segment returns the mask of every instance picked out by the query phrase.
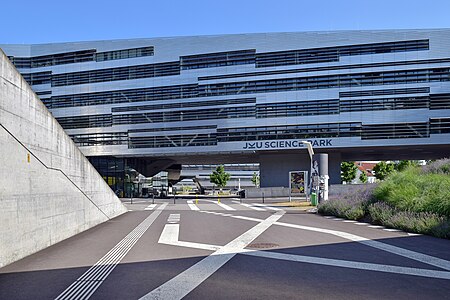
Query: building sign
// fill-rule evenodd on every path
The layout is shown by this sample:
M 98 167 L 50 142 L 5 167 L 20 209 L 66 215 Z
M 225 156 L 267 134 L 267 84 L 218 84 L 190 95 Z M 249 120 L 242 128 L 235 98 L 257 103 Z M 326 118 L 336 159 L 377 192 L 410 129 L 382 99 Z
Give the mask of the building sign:
M 305 194 L 307 189 L 308 179 L 308 172 L 306 171 L 292 171 L 290 172 L 289 173 L 289 180 L 290 194 Z
M 292 148 L 301 148 L 305 147 L 301 140 L 281 140 L 277 141 L 266 141 L 246 142 L 242 148 L 248 150 L 255 149 L 269 149 Z M 311 143 L 313 147 L 333 147 L 332 139 L 317 139 L 313 140 L 306 140 Z

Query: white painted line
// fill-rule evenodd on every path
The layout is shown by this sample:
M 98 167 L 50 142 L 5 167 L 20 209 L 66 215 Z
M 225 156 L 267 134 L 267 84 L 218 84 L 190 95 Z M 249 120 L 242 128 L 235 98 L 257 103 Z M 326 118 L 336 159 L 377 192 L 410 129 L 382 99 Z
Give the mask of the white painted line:
M 277 212 L 255 226 L 215 252 L 194 265 L 144 296 L 140 299 L 181 299 L 197 287 L 226 263 L 235 256 L 237 252 L 240 252 L 254 240 L 278 220 L 279 220 L 285 212 Z
M 261 221 L 261 219 L 249 217 L 243 216 L 232 216 L 232 218 L 240 219 L 245 220 L 259 222 Z
M 332 220 L 337 221 L 341 221 L 345 219 L 340 218 L 333 218 Z
M 399 274 L 444 279 L 450 280 L 450 272 L 406 267 L 378 264 L 358 262 L 315 257 L 278 253 L 279 252 L 259 251 L 242 252 L 242 254 L 253 256 L 298 262 L 315 264 L 331 266 L 348 268 L 364 270 Z
M 402 232 L 402 230 L 396 229 L 387 228 L 382 230 L 385 230 L 383 231 L 394 232 Z
M 367 227 L 377 229 L 381 229 L 386 228 L 384 226 L 376 225 L 370 225 Z
M 333 216 L 324 216 L 324 218 L 331 219 L 336 218 Z
M 159 240 L 158 243 L 176 246 L 195 248 L 214 251 L 219 250 L 220 246 L 205 244 L 199 243 L 187 242 L 179 241 L 179 224 L 166 224 L 162 232 Z
M 352 223 L 355 225 L 370 225 L 368 223 L 356 222 L 357 223 Z
M 151 204 L 144 209 L 145 210 L 152 210 L 158 205 L 156 204 Z
M 280 222 L 276 222 L 275 225 L 279 225 L 292 228 L 296 228 L 311 231 L 320 232 L 333 235 L 338 236 L 342 238 L 360 243 L 365 245 L 371 247 L 388 252 L 401 256 L 424 263 L 438 267 L 450 271 L 450 261 L 424 254 L 402 248 L 376 241 L 349 233 L 345 232 L 306 226 L 287 223 Z
M 355 223 L 358 221 L 350 220 L 345 220 L 342 222 L 349 223 Z
M 423 234 L 413 233 L 406 233 L 410 236 L 420 236 Z
M 97 262 L 77 279 L 76 281 L 67 288 L 56 298 L 57 300 L 66 299 L 88 299 L 104 281 L 114 269 L 148 229 L 167 205 L 167 203 L 165 203 L 160 206 L 143 221 L 137 226 L 124 238 L 117 244 Z
M 406 275 L 419 276 L 431 278 L 445 279 L 450 280 L 450 272 L 406 267 L 378 264 L 368 263 L 324 258 L 289 254 L 267 251 L 262 251 L 247 249 L 242 249 L 236 253 L 266 258 L 314 264 L 355 269 L 373 271 Z M 207 250 L 216 250 L 221 248 L 220 246 L 198 243 L 179 241 L 179 224 L 174 225 L 166 225 L 160 237 L 159 242 L 165 244 Z
M 234 203 L 242 205 L 248 208 L 249 208 L 259 211 L 266 211 L 265 209 L 258 207 L 253 206 L 245 203 L 241 203 L 236 201 L 233 201 Z
M 190 209 L 193 210 L 199 211 L 200 210 L 198 206 L 193 203 L 193 200 L 187 200 L 187 203 Z
M 235 211 L 236 209 L 225 204 L 221 202 L 210 200 L 205 200 L 207 199 L 203 200 L 204 201 L 216 204 L 223 208 L 223 209 L 231 211 Z
M 256 203 L 252 203 L 252 205 L 265 208 L 271 210 L 277 211 L 281 211 L 282 209 L 275 207 L 269 206 L 264 204 Z

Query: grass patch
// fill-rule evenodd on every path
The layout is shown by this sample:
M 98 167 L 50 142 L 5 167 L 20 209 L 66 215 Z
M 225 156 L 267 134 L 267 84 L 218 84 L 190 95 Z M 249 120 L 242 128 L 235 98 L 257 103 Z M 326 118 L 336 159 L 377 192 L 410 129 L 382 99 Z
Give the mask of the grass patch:
M 366 220 L 389 227 L 417 233 L 427 234 L 442 238 L 450 238 L 450 159 L 444 159 L 423 167 L 411 167 L 399 172 L 395 172 L 384 181 L 377 185 L 373 184 L 345 193 L 334 199 L 319 204 L 318 213 L 325 215 L 332 215 L 353 220 Z

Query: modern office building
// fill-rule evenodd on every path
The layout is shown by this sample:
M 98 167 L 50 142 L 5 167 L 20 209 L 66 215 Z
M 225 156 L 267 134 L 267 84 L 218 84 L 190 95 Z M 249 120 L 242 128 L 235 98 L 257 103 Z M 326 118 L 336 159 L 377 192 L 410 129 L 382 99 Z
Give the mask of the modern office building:
M 246 34 L 122 40 L 30 45 L 0 45 L 66 131 L 102 173 L 120 179 L 126 163 L 148 177 L 167 169 L 169 178 L 184 164 L 260 163 L 261 186 L 287 186 L 289 170 L 309 170 L 309 157 L 302 141 L 311 141 L 316 152 L 329 152 L 330 183 L 340 182 L 340 161 L 345 160 L 423 159 L 450 156 L 450 29 L 429 30 L 390 30 Z

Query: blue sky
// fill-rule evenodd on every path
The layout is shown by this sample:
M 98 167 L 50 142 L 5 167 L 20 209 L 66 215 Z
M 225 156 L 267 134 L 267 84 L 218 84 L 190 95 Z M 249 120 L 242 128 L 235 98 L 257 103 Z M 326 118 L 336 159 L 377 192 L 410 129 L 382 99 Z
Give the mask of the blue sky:
M 450 28 L 450 0 L 430 0 L 426 1 L 408 0 L 297 0 L 261 0 L 257 1 L 233 0 L 220 1 L 192 0 L 119 0 L 79 0 L 75 1 L 63 0 L 24 0 L 20 1 L 6 0 L 1 2 L 2 15 L 0 19 L 0 43 L 39 43 L 131 38 L 176 36 L 263 32 L 309 31 L 363 29 L 446 28 Z

